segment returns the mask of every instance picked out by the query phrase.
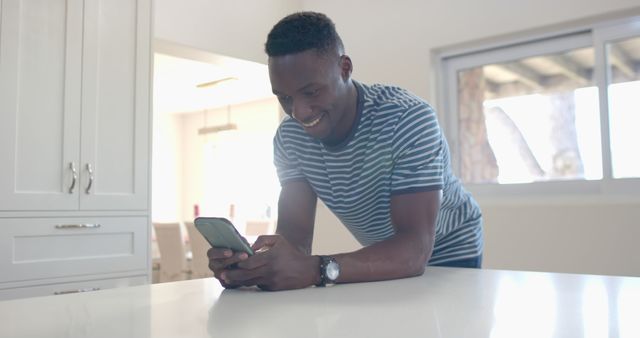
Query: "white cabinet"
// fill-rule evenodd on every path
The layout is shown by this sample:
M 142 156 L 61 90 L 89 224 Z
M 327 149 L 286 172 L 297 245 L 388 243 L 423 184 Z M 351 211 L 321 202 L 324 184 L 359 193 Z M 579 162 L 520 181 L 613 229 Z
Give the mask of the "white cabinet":
M 0 158 L 3 163 L 0 169 L 0 210 L 11 211 L 30 210 L 148 210 L 148 188 L 150 121 L 151 0 L 0 0 Z
M 151 0 L 0 0 L 0 299 L 12 298 L 60 292 L 140 284 L 150 281 L 149 164 L 150 160 L 151 16 Z

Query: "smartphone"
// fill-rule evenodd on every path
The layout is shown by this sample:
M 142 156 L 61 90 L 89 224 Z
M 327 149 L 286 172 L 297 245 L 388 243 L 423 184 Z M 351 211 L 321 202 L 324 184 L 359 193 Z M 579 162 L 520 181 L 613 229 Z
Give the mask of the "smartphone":
M 250 255 L 253 255 L 254 253 L 247 241 L 242 237 L 232 223 L 225 218 L 217 217 L 199 217 L 194 220 L 194 225 L 212 247 L 225 248 L 230 249 L 236 252 L 245 252 Z

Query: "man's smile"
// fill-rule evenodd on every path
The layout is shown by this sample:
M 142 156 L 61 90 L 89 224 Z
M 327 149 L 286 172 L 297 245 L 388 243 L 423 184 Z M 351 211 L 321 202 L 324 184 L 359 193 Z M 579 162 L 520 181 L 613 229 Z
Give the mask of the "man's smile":
M 326 114 L 327 113 L 322 113 L 314 119 L 312 120 L 307 122 L 299 121 L 305 128 L 310 128 L 318 124 Z

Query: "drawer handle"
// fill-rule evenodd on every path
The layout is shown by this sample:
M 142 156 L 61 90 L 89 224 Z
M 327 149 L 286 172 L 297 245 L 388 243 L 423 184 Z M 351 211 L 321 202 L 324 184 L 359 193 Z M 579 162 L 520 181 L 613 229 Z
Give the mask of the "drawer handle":
M 59 224 L 54 226 L 57 229 L 68 229 L 87 228 L 98 228 L 102 226 L 99 224 Z
M 70 294 L 88 292 L 94 291 L 98 291 L 101 289 L 97 287 L 93 287 L 95 288 L 85 288 L 73 290 L 58 291 L 54 292 L 54 295 L 59 295 Z

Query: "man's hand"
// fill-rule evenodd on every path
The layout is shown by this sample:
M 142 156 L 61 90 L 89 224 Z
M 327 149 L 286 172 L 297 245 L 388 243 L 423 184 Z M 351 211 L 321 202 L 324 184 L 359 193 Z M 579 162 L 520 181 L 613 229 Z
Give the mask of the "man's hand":
M 223 285 L 256 285 L 264 290 L 280 290 L 304 288 L 315 284 L 320 280 L 319 263 L 319 258 L 305 254 L 291 244 L 283 237 L 279 235 L 266 235 L 259 237 L 252 246 L 256 254 L 245 259 L 237 256 L 237 259 L 229 258 L 229 262 L 237 263 L 237 269 L 221 269 L 220 279 Z
M 207 253 L 209 260 L 209 268 L 213 271 L 214 275 L 220 282 L 223 287 L 228 288 L 235 288 L 247 284 L 230 284 L 225 282 L 221 277 L 225 271 L 236 267 L 234 265 L 248 258 L 248 254 L 243 252 L 234 252 L 229 249 L 219 248 L 212 248 L 207 251 Z M 252 284 L 248 284 L 247 286 L 254 285 Z

